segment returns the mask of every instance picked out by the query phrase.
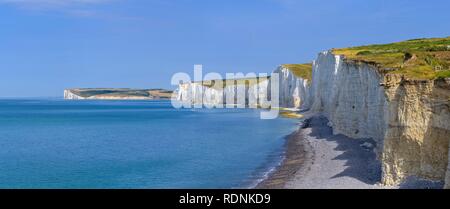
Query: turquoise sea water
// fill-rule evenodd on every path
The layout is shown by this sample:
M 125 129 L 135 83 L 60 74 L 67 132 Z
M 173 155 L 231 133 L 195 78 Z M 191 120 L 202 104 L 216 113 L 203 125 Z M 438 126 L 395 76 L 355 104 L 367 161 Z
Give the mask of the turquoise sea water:
M 0 100 L 0 188 L 233 188 L 248 187 L 256 183 L 271 168 L 280 162 L 283 150 L 284 137 L 295 130 L 295 120 L 288 119 L 264 120 L 259 119 L 259 110 L 225 109 L 173 109 L 169 101 L 75 101 L 28 99 L 16 100 Z

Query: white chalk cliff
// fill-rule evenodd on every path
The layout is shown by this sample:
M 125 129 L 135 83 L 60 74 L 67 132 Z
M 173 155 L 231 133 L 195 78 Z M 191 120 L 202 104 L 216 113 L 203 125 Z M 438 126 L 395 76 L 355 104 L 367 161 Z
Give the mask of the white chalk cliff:
M 194 105 L 227 105 L 256 108 L 264 104 L 269 98 L 270 81 L 266 78 L 258 78 L 258 80 L 251 79 L 248 83 L 237 81 L 231 81 L 231 84 L 223 81 L 214 81 L 216 82 L 220 82 L 219 86 L 224 86 L 222 87 L 212 87 L 201 82 L 196 82 L 184 83 L 179 85 L 177 99 L 182 102 Z M 237 98 L 238 92 L 245 92 L 245 99 L 241 100 Z
M 241 106 L 246 106 L 255 108 L 265 104 L 264 101 L 270 100 L 270 95 L 271 83 L 270 79 L 263 78 L 258 81 L 250 80 L 250 82 L 246 84 L 242 82 L 235 81 L 233 85 L 226 85 L 222 88 L 216 88 L 210 87 L 201 82 L 190 82 L 179 85 L 177 98 L 179 101 L 186 102 L 193 104 L 218 105 L 230 105 L 237 104 Z M 310 103 L 310 81 L 304 78 L 296 77 L 287 67 L 280 66 L 273 72 L 279 74 L 279 99 L 280 97 L 279 107 L 294 108 L 299 109 L 303 107 L 309 107 Z M 237 95 L 240 89 L 244 89 L 246 93 L 245 97 L 247 99 L 241 101 L 237 99 L 226 101 L 227 95 Z
M 387 116 L 387 102 L 384 93 L 384 88 L 380 85 L 382 77 L 374 67 L 366 64 L 349 61 L 345 61 L 343 56 L 335 55 L 328 51 L 319 54 L 318 58 L 313 63 L 313 77 L 311 91 L 311 110 L 316 112 L 321 111 L 328 118 L 332 125 L 334 134 L 343 134 L 353 138 L 373 138 L 377 143 L 379 148 L 382 147 L 385 129 L 386 129 L 385 119 Z
M 295 108 L 299 109 L 304 107 L 306 108 L 310 106 L 310 82 L 305 78 L 295 76 L 293 72 L 289 69 L 281 65 L 274 73 L 278 73 L 280 78 L 279 82 L 280 86 L 279 85 L 280 93 L 279 91 L 280 102 L 279 100 L 280 107 Z
M 66 89 L 65 91 L 64 89 L 64 99 L 73 100 L 84 100 L 85 98 L 73 93 L 71 90 Z

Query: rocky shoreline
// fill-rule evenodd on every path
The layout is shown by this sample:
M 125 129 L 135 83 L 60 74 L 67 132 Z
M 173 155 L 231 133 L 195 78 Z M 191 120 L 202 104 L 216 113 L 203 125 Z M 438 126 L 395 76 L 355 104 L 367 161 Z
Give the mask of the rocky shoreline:
M 294 177 L 296 173 L 300 170 L 305 163 L 308 152 L 304 143 L 304 139 L 300 138 L 302 137 L 300 129 L 287 136 L 285 146 L 285 156 L 281 164 L 264 180 L 258 184 L 255 188 L 258 189 L 280 189 L 285 188 L 285 184 Z

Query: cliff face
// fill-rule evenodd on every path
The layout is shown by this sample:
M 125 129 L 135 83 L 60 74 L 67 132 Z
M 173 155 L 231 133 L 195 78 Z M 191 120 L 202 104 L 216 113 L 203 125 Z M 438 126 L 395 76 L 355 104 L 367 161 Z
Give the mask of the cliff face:
M 384 95 L 384 91 L 380 84 L 381 77 L 374 67 L 364 64 L 344 61 L 344 57 L 335 55 L 327 51 L 320 54 L 313 64 L 313 76 L 311 92 L 313 101 L 311 107 L 311 111 L 322 111 L 328 118 L 333 128 L 334 134 L 343 134 L 355 138 L 373 138 L 378 144 L 377 149 L 379 153 L 383 143 L 384 134 L 386 127 L 385 118 L 387 114 L 387 102 Z
M 194 82 L 181 84 L 178 89 L 177 99 L 182 102 L 194 105 L 202 105 L 218 107 L 225 105 L 256 108 L 264 104 L 268 99 L 268 94 L 270 86 L 270 81 L 266 78 L 255 78 L 248 81 L 242 80 L 232 80 L 224 81 L 220 80 L 212 81 L 214 83 L 206 82 Z M 237 97 L 238 92 L 245 92 L 245 98 L 238 99 Z
M 397 184 L 409 176 L 415 176 L 432 180 L 444 180 L 448 167 L 448 156 L 450 133 L 450 126 L 449 101 L 450 95 L 449 82 L 440 80 L 410 81 L 399 75 L 391 74 L 381 74 L 375 66 L 362 62 L 347 60 L 342 56 L 335 55 L 328 51 L 321 53 L 314 63 L 311 94 L 313 103 L 310 108 L 314 111 L 321 111 L 327 116 L 331 123 L 334 134 L 342 134 L 356 138 L 373 138 L 377 143 L 377 152 L 383 167 L 383 183 L 387 185 Z M 447 179 L 449 179 L 450 172 L 447 172 Z
M 383 169 L 386 174 L 383 179 L 384 184 L 393 184 L 397 183 L 409 175 L 414 175 L 425 178 L 435 180 L 444 180 L 448 168 L 449 170 L 448 157 L 450 134 L 450 106 L 449 102 L 450 94 L 450 80 L 437 80 L 409 81 L 404 79 L 400 76 L 390 75 L 386 77 L 386 97 L 389 103 L 389 116 L 386 121 L 389 128 L 387 130 L 385 134 L 383 156 L 382 154 Z M 448 177 L 449 173 L 447 173 L 447 186 L 449 182 Z
M 85 98 L 73 93 L 71 90 L 64 90 L 64 99 L 73 100 L 81 100 L 85 99 Z
M 201 104 L 210 105 L 234 105 L 236 104 L 242 107 L 248 106 L 249 107 L 255 108 L 266 105 L 270 99 L 270 91 L 271 83 L 269 79 L 264 78 L 263 80 L 255 81 L 251 79 L 247 84 L 238 80 L 232 81 L 233 85 L 226 85 L 222 88 L 215 88 L 200 82 L 185 83 L 180 85 L 179 84 L 177 100 L 195 105 Z M 279 107 L 294 108 L 308 107 L 309 103 L 310 85 L 308 80 L 297 77 L 287 68 L 281 66 L 273 72 L 279 73 L 279 97 L 280 95 Z M 240 90 L 245 92 L 245 101 L 231 98 L 227 100 L 227 96 L 232 95 L 237 95 Z
M 448 154 L 448 162 L 446 174 L 445 183 L 445 189 L 450 189 L 450 154 Z M 449 147 L 449 153 L 450 151 L 450 145 Z
M 310 106 L 310 83 L 307 79 L 295 76 L 293 72 L 289 69 L 281 65 L 274 73 L 278 73 L 280 78 L 279 82 L 279 86 L 280 92 L 279 91 L 280 102 L 280 107 L 292 108 L 296 108 L 298 109 L 302 108 L 306 108 Z

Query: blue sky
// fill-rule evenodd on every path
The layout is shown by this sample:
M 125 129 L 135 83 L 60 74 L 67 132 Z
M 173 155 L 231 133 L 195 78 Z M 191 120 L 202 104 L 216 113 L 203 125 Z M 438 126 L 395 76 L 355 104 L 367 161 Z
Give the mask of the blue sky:
M 369 1 L 345 0 L 336 1 L 300 0 L 0 0 L 0 97 L 62 96 L 63 89 L 77 87 L 175 88 L 169 84 L 172 74 L 182 71 L 192 73 L 194 64 L 203 64 L 205 72 L 271 72 L 278 64 L 310 62 L 321 51 L 331 48 L 376 43 L 382 43 L 422 37 L 437 37 L 450 36 L 450 3 L 445 0 L 410 1 L 376 0 Z

